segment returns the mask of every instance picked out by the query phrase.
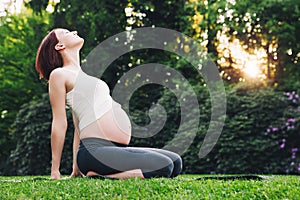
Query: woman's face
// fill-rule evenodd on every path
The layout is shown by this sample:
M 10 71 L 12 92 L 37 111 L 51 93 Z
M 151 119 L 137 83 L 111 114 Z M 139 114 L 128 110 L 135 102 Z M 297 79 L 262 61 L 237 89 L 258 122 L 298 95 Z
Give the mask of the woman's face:
M 77 35 L 77 31 L 74 31 L 70 32 L 69 30 L 65 29 L 56 29 L 55 32 L 56 36 L 58 40 L 59 41 L 58 46 L 63 47 L 63 49 L 68 48 L 81 48 L 85 40 Z

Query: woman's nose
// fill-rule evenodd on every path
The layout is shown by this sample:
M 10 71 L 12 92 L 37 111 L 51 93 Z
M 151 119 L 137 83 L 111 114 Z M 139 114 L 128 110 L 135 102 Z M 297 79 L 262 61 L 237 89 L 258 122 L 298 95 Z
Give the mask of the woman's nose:
M 76 35 L 78 34 L 77 31 L 73 31 L 73 34 Z

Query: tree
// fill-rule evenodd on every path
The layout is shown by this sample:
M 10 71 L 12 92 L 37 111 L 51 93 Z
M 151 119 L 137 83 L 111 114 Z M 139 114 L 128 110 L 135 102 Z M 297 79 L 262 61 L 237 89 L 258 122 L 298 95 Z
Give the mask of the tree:
M 1 22 L 0 31 L 0 87 L 1 94 L 0 99 L 0 148 L 2 149 L 0 159 L 3 160 L 8 156 L 10 149 L 14 147 L 14 145 L 10 127 L 14 120 L 22 104 L 27 102 L 34 98 L 39 98 L 46 90 L 45 86 L 41 84 L 38 78 L 38 75 L 35 71 L 35 55 L 42 36 L 38 34 L 41 30 L 45 30 L 48 25 L 47 22 L 47 17 L 42 18 L 35 16 L 30 16 L 31 12 L 18 15 L 10 15 L 0 18 Z M 4 163 L 1 161 L 1 169 Z
M 299 17 L 300 15 L 300 2 L 295 0 L 290 0 L 286 1 L 282 0 L 267 0 L 263 1 L 237 1 L 233 4 L 229 4 L 229 10 L 233 13 L 226 18 L 226 25 L 230 30 L 226 33 L 231 37 L 237 37 L 249 52 L 259 48 L 263 48 L 267 55 L 267 62 L 266 71 L 267 77 L 271 80 L 271 84 L 278 84 L 282 85 L 288 77 L 293 76 L 291 71 L 296 72 L 295 66 L 298 62 L 300 49 L 299 38 L 297 31 L 300 25 Z

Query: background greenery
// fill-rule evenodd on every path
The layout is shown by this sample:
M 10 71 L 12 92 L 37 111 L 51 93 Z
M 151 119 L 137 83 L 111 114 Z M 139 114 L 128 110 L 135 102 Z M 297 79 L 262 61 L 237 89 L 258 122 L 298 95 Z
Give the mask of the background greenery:
M 48 1 L 30 0 L 21 14 L 15 15 L 10 13 L 0 18 L 0 132 L 0 174 L 13 175 L 36 174 L 48 174 L 51 160 L 50 151 L 50 136 L 51 112 L 47 92 L 47 84 L 39 80 L 34 68 L 35 56 L 39 43 L 49 30 L 55 27 L 62 27 L 78 31 L 81 36 L 85 38 L 85 44 L 81 54 L 83 59 L 96 46 L 106 38 L 130 28 L 145 26 L 165 27 L 179 31 L 197 40 L 216 63 L 223 58 L 227 64 L 217 64 L 226 88 L 227 100 L 226 122 L 221 136 L 213 150 L 205 158 L 199 159 L 198 153 L 209 124 L 211 105 L 205 82 L 187 62 L 173 54 L 155 50 L 144 50 L 132 52 L 119 57 L 102 77 L 112 89 L 123 73 L 136 66 L 151 62 L 158 62 L 173 67 L 187 78 L 197 94 L 201 116 L 201 122 L 194 142 L 183 156 L 184 166 L 183 173 L 264 173 L 299 174 L 300 170 L 300 137 L 299 132 L 300 128 L 299 67 L 300 37 L 297 33 L 300 27 L 300 2 L 296 0 L 237 1 L 234 5 L 224 0 L 204 1 L 169 1 L 165 0 L 159 1 L 129 0 L 119 1 L 98 0 L 78 1 L 65 0 L 55 4 L 51 1 L 55 9 L 53 13 L 45 12 Z M 131 145 L 142 146 L 163 147 L 174 135 L 180 121 L 180 108 L 174 94 L 164 87 L 153 84 L 142 87 L 137 90 L 131 100 L 130 113 L 132 120 L 141 125 L 149 123 L 148 111 L 152 104 L 160 103 L 168 113 L 168 119 L 163 129 L 156 135 L 148 139 L 133 138 Z M 239 81 L 243 74 L 239 69 L 234 68 L 235 60 L 225 55 L 218 49 L 220 42 L 218 35 L 220 31 L 232 40 L 238 38 L 248 51 L 252 52 L 257 48 L 263 48 L 267 52 L 268 60 L 264 67 L 267 78 L 263 80 L 253 80 Z M 71 156 L 72 126 L 69 112 L 69 123 L 62 164 L 62 173 L 70 173 L 72 160 Z M 134 12 L 128 17 L 124 11 L 127 6 L 133 8 Z M 228 10 L 232 10 L 232 15 L 228 16 Z M 223 20 L 219 20 L 221 16 L 225 16 Z

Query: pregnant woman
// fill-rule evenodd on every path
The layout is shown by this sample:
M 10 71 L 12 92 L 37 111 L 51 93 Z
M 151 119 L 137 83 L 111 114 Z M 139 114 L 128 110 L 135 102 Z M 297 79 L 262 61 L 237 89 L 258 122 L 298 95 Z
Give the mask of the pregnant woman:
M 62 179 L 59 171 L 61 158 L 67 128 L 66 107 L 67 105 L 72 111 L 74 125 L 73 158 L 73 169 L 71 177 L 82 176 L 104 176 L 123 179 L 135 177 L 145 178 L 164 177 L 175 177 L 181 172 L 182 166 L 182 162 L 181 158 L 178 154 L 166 150 L 151 148 L 128 147 L 131 137 L 131 123 L 126 113 L 117 102 L 112 99 L 108 86 L 104 81 L 86 74 L 80 67 L 80 59 L 79 52 L 84 43 L 84 39 L 78 36 L 76 31 L 71 31 L 59 28 L 53 30 L 44 38 L 39 47 L 36 58 L 36 69 L 39 73 L 41 77 L 48 81 L 49 89 L 49 93 L 53 117 L 51 131 L 51 146 L 52 156 L 51 179 Z

